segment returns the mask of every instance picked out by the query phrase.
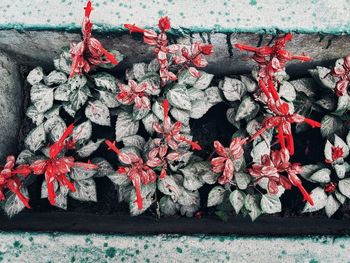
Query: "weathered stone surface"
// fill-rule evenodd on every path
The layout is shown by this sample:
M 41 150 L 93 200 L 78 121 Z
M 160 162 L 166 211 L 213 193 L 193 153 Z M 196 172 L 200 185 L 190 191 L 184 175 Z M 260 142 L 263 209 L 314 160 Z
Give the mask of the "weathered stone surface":
M 20 79 L 20 77 L 17 66 L 12 59 L 11 59 L 4 53 L 0 53 L 0 123 L 0 161 L 2 162 L 8 154 L 15 154 L 17 150 L 17 145 L 20 127 L 22 110 L 22 89 Z
M 29 31 L 21 32 L 14 30 L 0 30 L 0 50 L 3 50 L 14 56 L 19 63 L 33 68 L 39 65 L 46 67 L 53 68 L 53 58 L 57 57 L 62 47 L 67 47 L 72 42 L 76 42 L 80 41 L 81 37 L 79 33 L 74 33 L 54 31 Z M 271 35 L 262 35 L 251 33 L 194 33 L 190 35 L 180 36 L 176 36 L 176 42 L 182 44 L 189 44 L 196 41 L 211 43 L 215 46 L 215 53 L 208 58 L 209 64 L 206 70 L 211 73 L 223 75 L 237 74 L 249 71 L 253 65 L 252 61 L 243 61 L 242 58 L 247 57 L 248 53 L 240 51 L 232 46 L 236 43 L 243 43 L 256 46 L 267 44 L 274 37 Z M 350 50 L 350 35 L 344 35 L 296 34 L 295 32 L 293 41 L 289 43 L 287 47 L 292 53 L 297 54 L 305 53 L 313 58 L 313 61 L 306 63 L 302 63 L 298 61 L 293 61 L 288 64 L 287 70 L 292 71 L 298 74 L 307 74 L 306 69 L 314 67 L 316 65 L 325 65 L 330 61 L 346 55 Z M 107 33 L 100 35 L 96 32 L 95 36 L 109 49 L 116 49 L 126 56 L 124 60 L 118 66 L 115 70 L 122 71 L 138 62 L 146 62 L 151 60 L 155 57 L 152 48 L 143 42 L 140 36 L 125 34 Z

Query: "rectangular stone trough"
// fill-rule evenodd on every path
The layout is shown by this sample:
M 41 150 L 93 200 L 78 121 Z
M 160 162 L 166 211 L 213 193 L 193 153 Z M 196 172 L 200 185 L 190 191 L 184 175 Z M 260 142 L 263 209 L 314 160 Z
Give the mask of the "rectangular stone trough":
M 49 210 L 44 207 L 29 211 L 25 211 L 10 219 L 0 214 L 0 261 L 27 262 L 119 262 L 123 261 L 170 262 L 181 261 L 202 262 L 225 261 L 236 262 L 266 260 L 290 262 L 344 262 L 350 260 L 349 251 L 350 218 L 330 219 L 323 216 L 294 216 L 290 217 L 262 216 L 255 222 L 241 216 L 233 217 L 226 222 L 214 217 L 195 218 L 175 217 L 158 219 L 150 214 L 131 218 L 127 212 L 111 212 L 95 213 L 77 209 L 73 211 Z M 95 9 L 120 10 L 116 13 L 96 11 L 97 29 L 95 35 L 106 48 L 119 50 L 127 58 L 115 69 L 114 74 L 119 74 L 137 62 L 148 62 L 154 58 L 152 48 L 141 43 L 139 39 L 131 36 L 121 29 L 122 22 L 132 22 L 153 26 L 149 21 L 156 21 L 159 15 L 169 15 L 174 22 L 175 30 L 171 40 L 177 43 L 189 44 L 197 40 L 213 44 L 216 52 L 208 59 L 209 65 L 205 70 L 218 76 L 227 76 L 251 72 L 253 62 L 242 61 L 245 55 L 231 46 L 237 42 L 257 46 L 266 45 L 275 38 L 276 33 L 294 31 L 292 44 L 287 45 L 290 51 L 297 54 L 301 51 L 314 59 L 309 63 L 288 63 L 287 73 L 293 76 L 304 76 L 308 69 L 321 65 L 327 66 L 350 52 L 350 37 L 347 32 L 350 19 L 343 16 L 347 5 L 341 0 L 337 6 L 322 0 L 319 4 L 303 3 L 295 4 L 288 1 L 278 1 L 283 3 L 251 1 L 249 5 L 232 1 L 222 1 L 218 4 L 200 1 L 195 5 L 186 1 L 163 1 L 157 6 L 139 1 L 123 4 L 96 1 L 100 7 Z M 0 35 L 0 162 L 9 154 L 19 153 L 25 134 L 24 110 L 28 103 L 28 88 L 24 78 L 29 70 L 39 65 L 48 71 L 53 69 L 52 60 L 59 55 L 61 49 L 81 39 L 79 26 L 81 3 L 62 1 L 31 1 L 30 6 L 19 0 L 4 0 L 0 5 Z M 43 258 L 39 259 L 34 255 L 38 252 L 43 253 Z M 309 235 L 328 236 L 323 238 L 309 237 Z M 48 234 L 57 231 L 69 234 Z

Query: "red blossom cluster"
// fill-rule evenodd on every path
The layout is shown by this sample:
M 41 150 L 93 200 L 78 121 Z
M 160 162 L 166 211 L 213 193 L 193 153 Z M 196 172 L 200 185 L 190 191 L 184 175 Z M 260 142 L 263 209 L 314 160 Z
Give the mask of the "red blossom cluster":
M 91 37 L 92 29 L 93 25 L 90 19 L 90 15 L 92 10 L 93 10 L 91 1 L 88 2 L 85 8 L 85 16 L 83 21 L 82 28 L 83 40 L 77 44 L 75 42 L 71 46 L 70 51 L 72 62 L 70 77 L 72 77 L 76 74 L 82 74 L 82 72 L 88 73 L 92 66 L 98 66 L 96 65 L 111 63 L 116 65 L 118 62 L 113 54 L 109 53 L 96 38 Z
M 222 173 L 222 175 L 218 180 L 219 183 L 222 184 L 230 183 L 234 175 L 234 162 L 242 157 L 244 153 L 243 146 L 247 143 L 247 138 L 244 139 L 240 138 L 234 138 L 230 144 L 229 148 L 225 148 L 219 141 L 214 141 L 214 147 L 215 151 L 219 156 L 211 160 L 212 170 L 216 173 Z
M 182 123 L 178 121 L 175 123 L 173 125 L 169 116 L 169 103 L 166 98 L 163 103 L 163 113 L 164 117 L 162 125 L 158 122 L 155 122 L 153 125 L 154 130 L 162 137 L 153 140 L 155 147 L 148 154 L 148 159 L 147 164 L 152 167 L 162 166 L 160 178 L 164 178 L 166 175 L 167 161 L 175 161 L 179 159 L 182 155 L 179 151 L 179 144 L 184 142 L 191 146 L 192 150 L 202 150 L 201 146 L 196 142 L 191 141 L 181 134 Z
M 25 164 L 15 167 L 15 156 L 7 156 L 6 163 L 4 167 L 2 167 L 0 174 L 0 201 L 7 199 L 4 192 L 7 188 L 9 190 L 17 196 L 27 208 L 30 208 L 29 200 L 21 191 L 22 182 L 19 176 L 27 177 L 31 172 L 30 166 Z
M 119 167 L 117 171 L 118 173 L 126 176 L 132 183 L 135 189 L 136 195 L 136 201 L 139 209 L 141 210 L 143 207 L 143 199 L 141 193 L 141 184 L 146 185 L 150 183 L 155 183 L 157 176 L 154 170 L 144 162 L 142 158 L 137 155 L 133 153 L 124 153 L 119 149 L 117 148 L 116 143 L 109 140 L 106 140 L 105 142 L 109 148 L 107 149 L 114 151 L 118 156 L 121 161 L 128 166 L 123 166 Z
M 348 85 L 349 87 L 350 77 L 350 54 L 345 57 L 344 58 L 343 64 L 339 65 L 337 65 L 332 69 L 331 74 L 333 76 L 339 79 L 336 84 L 335 88 L 337 96 L 343 96 L 347 91 Z
M 66 187 L 73 192 L 77 191 L 76 190 L 74 185 L 67 177 L 67 173 L 70 172 L 72 167 L 80 167 L 88 170 L 93 169 L 98 169 L 97 165 L 92 164 L 90 163 L 76 162 L 73 157 L 69 156 L 71 157 L 59 156 L 66 147 L 71 148 L 73 140 L 66 140 L 73 132 L 74 126 L 72 123 L 65 131 L 58 141 L 51 146 L 49 151 L 50 159 L 41 159 L 34 162 L 32 164 L 30 167 L 32 171 L 35 175 L 40 175 L 45 174 L 45 178 L 47 186 L 48 192 L 48 199 L 51 204 L 55 206 L 55 199 L 56 195 L 54 186 L 57 181 L 61 186 Z
M 332 160 L 327 159 L 326 158 L 325 163 L 332 163 L 341 158 L 344 156 L 344 152 L 342 147 L 340 146 L 332 146 L 331 150 L 332 152 Z
M 146 82 L 141 82 L 143 83 L 138 84 L 133 80 L 129 80 L 127 85 L 120 83 L 118 83 L 120 90 L 116 97 L 119 102 L 125 105 L 130 105 L 135 104 L 135 108 L 138 109 L 150 109 L 151 105 L 149 98 L 149 92 L 151 92 L 152 88 L 150 84 Z
M 266 154 L 261 157 L 261 163 L 257 164 L 253 164 L 251 168 L 248 170 L 251 175 L 256 178 L 255 183 L 264 178 L 268 179 L 267 189 L 270 194 L 277 194 L 279 185 L 288 190 L 291 189 L 292 185 L 296 186 L 300 191 L 304 198 L 304 200 L 308 201 L 311 205 L 315 205 L 312 199 L 308 193 L 304 188 L 300 180 L 297 175 L 302 172 L 302 166 L 298 163 L 289 163 L 290 156 L 288 150 L 284 149 L 277 151 L 272 151 L 270 156 Z
M 168 81 L 175 81 L 178 77 L 172 72 L 169 69 L 173 62 L 177 65 L 181 65 L 179 72 L 187 68 L 193 77 L 199 77 L 200 73 L 197 69 L 191 66 L 192 64 L 197 67 L 204 67 L 208 64 L 202 55 L 209 55 L 213 53 L 213 47 L 209 43 L 208 45 L 197 43 L 192 44 L 191 49 L 184 47 L 181 50 L 181 55 L 174 55 L 176 53 L 180 50 L 180 46 L 175 44 L 169 45 L 166 33 L 171 28 L 168 16 L 160 18 L 158 25 L 161 32 L 159 34 L 153 30 L 149 29 L 143 29 L 132 24 L 125 24 L 124 26 L 132 33 L 142 33 L 144 38 L 144 42 L 151 46 L 155 46 L 154 51 L 157 57 L 160 68 L 159 72 L 161 80 L 161 85 L 165 86 Z M 173 55 L 173 60 L 169 61 L 168 55 Z

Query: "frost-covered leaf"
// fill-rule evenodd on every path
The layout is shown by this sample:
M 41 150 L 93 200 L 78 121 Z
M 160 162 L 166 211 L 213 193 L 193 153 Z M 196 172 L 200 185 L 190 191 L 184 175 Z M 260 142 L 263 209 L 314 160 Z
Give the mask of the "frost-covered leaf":
M 134 121 L 132 117 L 129 113 L 125 112 L 120 112 L 117 118 L 115 130 L 116 137 L 116 141 L 120 141 L 125 137 L 131 136 L 136 134 L 139 128 L 139 121 Z
M 324 169 L 321 169 L 312 174 L 309 178 L 310 181 L 315 182 L 322 183 L 326 183 L 330 182 L 330 178 L 331 170 L 327 168 L 322 168 Z
M 336 80 L 335 79 L 330 73 L 331 70 L 327 68 L 319 66 L 317 66 L 317 69 L 311 70 L 309 70 L 310 73 L 313 78 L 324 87 L 329 89 L 334 90 L 336 84 Z
M 178 185 L 175 179 L 172 175 L 169 175 L 165 177 L 165 178 L 157 180 L 157 186 L 159 191 L 166 195 L 171 196 L 174 201 L 177 201 L 182 191 L 181 187 Z
M 224 199 L 225 195 L 225 190 L 224 188 L 220 186 L 216 186 L 209 192 L 208 197 L 207 207 L 210 207 L 218 205 L 222 203 Z
M 195 213 L 196 212 L 197 212 L 199 208 L 199 204 L 193 204 L 195 205 L 185 206 L 180 206 L 180 212 L 182 216 L 191 217 L 193 217 Z
M 46 111 L 50 109 L 53 105 L 53 97 L 54 99 L 53 92 L 54 90 L 40 83 L 39 83 L 32 86 L 30 94 L 31 101 L 37 110 L 41 113 Z
M 255 221 L 262 213 L 260 206 L 259 198 L 250 194 L 249 194 L 245 197 L 244 204 L 244 208 L 247 210 L 250 217 L 252 221 Z
M 87 78 L 83 75 L 79 75 L 77 74 L 73 77 L 68 79 L 68 82 L 67 82 L 70 87 L 70 90 L 76 90 L 84 87 L 87 83 Z
M 246 189 L 251 180 L 251 178 L 249 174 L 241 172 L 237 173 L 235 173 L 234 177 L 237 184 L 238 188 L 242 190 Z
M 36 84 L 42 81 L 44 76 L 44 75 L 42 67 L 37 67 L 30 71 L 27 77 L 27 81 L 32 85 Z
M 252 149 L 251 154 L 252 159 L 253 157 L 253 162 L 256 163 L 260 163 L 261 161 L 261 156 L 266 155 L 264 154 L 270 155 L 270 145 L 268 145 L 265 141 L 261 141 Z
M 68 192 L 69 192 L 68 188 L 64 187 L 60 187 L 56 192 L 55 202 L 55 206 L 62 209 L 67 210 L 67 200 Z
M 69 50 L 70 49 L 63 51 L 57 59 L 54 59 L 54 66 L 56 70 L 66 73 L 68 75 L 70 74 L 71 68 L 71 64 Z
M 203 117 L 204 114 L 211 108 L 212 104 L 211 104 L 206 100 L 197 100 L 192 103 L 191 112 L 190 110 L 191 114 L 190 117 L 194 119 L 198 119 L 202 117 Z
M 184 181 L 183 185 L 186 189 L 191 190 L 196 190 L 203 186 L 204 184 L 204 182 L 198 175 L 191 172 L 190 169 L 181 169 L 181 170 L 184 175 Z
M 207 100 L 210 104 L 214 105 L 223 101 L 221 96 L 220 91 L 218 87 L 213 86 L 208 88 L 205 91 L 205 96 Z
M 255 81 L 251 78 L 247 76 L 241 75 L 240 77 L 242 82 L 243 82 L 248 92 L 252 92 L 256 91 L 256 90 L 258 86 L 256 81 Z
M 71 92 L 69 96 L 69 100 L 73 109 L 76 111 L 80 109 L 86 102 L 88 100 L 88 96 L 90 93 L 89 89 L 85 86 L 83 87 L 75 90 Z
M 132 69 L 134 77 L 137 81 L 141 81 L 142 79 L 146 74 L 148 70 L 148 65 L 145 63 L 136 63 L 134 64 Z
M 171 115 L 173 116 L 175 120 L 179 121 L 185 125 L 189 125 L 190 117 L 190 113 L 187 111 L 176 108 L 172 108 L 170 111 Z
M 311 191 L 310 195 L 314 203 L 313 207 L 309 202 L 306 203 L 302 212 L 302 213 L 313 212 L 317 211 L 324 208 L 326 204 L 327 200 L 327 195 L 324 190 L 320 187 L 317 187 Z
M 243 82 L 239 81 L 241 80 L 225 77 L 220 86 L 223 91 L 225 98 L 229 101 L 234 101 L 241 100 L 241 99 L 246 92 L 247 91 L 246 87 Z
M 91 160 L 91 164 L 92 163 L 98 166 L 98 169 L 97 169 L 95 174 L 94 175 L 95 178 L 102 177 L 104 177 L 115 173 L 115 172 L 111 164 L 106 160 L 104 158 L 96 157 Z
M 329 195 L 326 202 L 325 209 L 326 215 L 330 218 L 340 207 L 340 202 L 337 201 L 335 197 L 332 196 L 334 195 Z
M 50 86 L 56 84 L 58 85 L 61 84 L 65 83 L 67 80 L 67 76 L 62 72 L 61 72 L 54 70 L 48 76 L 44 77 L 44 81 L 46 85 Z
M 130 180 L 128 178 L 126 174 L 122 174 L 115 171 L 116 172 L 110 173 L 106 176 L 116 185 L 119 186 L 124 185 L 126 185 L 130 184 Z
M 346 141 L 348 146 L 350 149 L 350 130 L 346 138 Z
M 111 92 L 102 90 L 98 90 L 99 94 L 99 100 L 109 108 L 115 108 L 119 106 L 120 104 L 116 98 L 116 94 Z
M 337 107 L 335 111 L 333 113 L 334 115 L 341 116 L 345 113 L 346 113 L 346 111 L 350 110 L 350 97 L 346 92 L 343 96 L 339 96 L 338 98 Z
M 44 124 L 44 126 L 45 132 L 49 134 L 51 140 L 54 142 L 58 141 L 59 139 L 63 134 L 67 127 L 64 121 L 61 117 L 57 116 L 54 116 L 46 121 Z
M 347 197 L 345 196 L 337 190 L 334 192 L 334 194 L 338 201 L 342 204 L 344 204 L 347 199 Z
M 82 201 L 92 201 L 97 202 L 97 198 L 96 187 L 95 181 L 92 179 L 85 179 L 87 180 L 82 180 L 76 181 L 74 182 L 76 190 L 75 192 L 70 191 L 69 194 L 71 197 L 77 200 Z
M 90 179 L 91 178 L 96 174 L 97 170 L 93 169 L 87 169 L 83 167 L 73 166 L 75 167 L 72 167 L 69 175 L 71 179 L 72 179 L 75 181 Z
M 33 152 L 35 152 L 41 148 L 44 144 L 46 140 L 45 130 L 44 129 L 44 125 L 42 124 L 32 130 L 28 135 L 25 140 L 25 144 L 26 148 L 27 148 Z
M 145 144 L 145 140 L 142 136 L 138 135 L 130 135 L 132 136 L 124 137 L 122 140 L 123 143 L 125 147 L 135 147 L 141 150 L 141 152 L 144 148 Z
M 333 166 L 336 173 L 338 177 L 338 178 L 343 179 L 345 177 L 346 173 L 350 171 L 350 165 L 346 162 L 345 162 L 341 164 L 336 164 Z
M 135 104 L 133 108 L 132 116 L 135 121 L 138 121 L 142 119 L 147 116 L 150 111 L 149 109 L 145 108 L 139 108 L 141 109 L 136 108 Z
M 181 191 L 180 195 L 178 198 L 178 203 L 184 206 L 188 206 L 197 205 L 197 207 L 200 203 L 200 196 L 198 190 L 194 191 L 190 191 L 185 189 L 182 191 Z
M 260 205 L 263 212 L 268 214 L 272 214 L 281 212 L 282 209 L 282 205 L 280 200 L 278 196 L 271 195 L 267 194 L 263 194 L 261 200 Z
M 160 212 L 166 216 L 172 216 L 176 214 L 178 210 L 178 208 L 176 204 L 172 199 L 172 198 L 168 196 L 164 196 L 160 199 L 159 204 Z
M 48 192 L 47 183 L 45 179 L 42 183 L 41 188 L 41 198 L 48 198 Z M 57 181 L 54 181 L 54 192 L 56 193 L 58 191 L 59 187 L 59 185 Z
M 187 69 L 185 70 L 184 70 L 179 74 L 178 79 L 178 83 L 181 84 L 192 86 L 194 85 L 194 84 L 197 80 L 197 78 L 191 75 Z
M 193 86 L 195 88 L 199 88 L 197 89 L 203 90 L 207 88 L 210 84 L 214 76 L 213 74 L 210 74 L 203 71 L 201 71 L 201 75 L 196 81 Z
M 288 101 L 294 101 L 296 97 L 296 92 L 293 85 L 286 81 L 285 80 L 279 88 L 279 92 L 278 92 L 281 98 L 283 98 Z
M 244 201 L 246 196 L 245 193 L 239 190 L 235 190 L 230 194 L 229 198 L 230 202 L 234 209 L 236 213 L 237 214 L 238 214 L 244 205 Z
M 210 184 L 214 184 L 217 180 L 218 175 L 211 170 L 211 166 L 210 162 L 204 161 L 197 161 L 195 162 L 191 162 L 189 165 L 179 170 L 186 176 L 184 177 L 192 175 L 198 177 L 198 180 L 203 181 L 206 183 Z
M 188 89 L 188 94 L 190 98 L 191 101 L 201 100 L 205 99 L 205 92 L 197 88 L 196 88 L 193 87 Z
M 325 115 L 322 119 L 321 124 L 321 133 L 323 137 L 328 137 L 335 133 L 338 130 L 342 128 L 342 120 L 337 117 L 329 115 Z
M 80 149 L 76 151 L 79 156 L 79 157 L 84 158 L 88 157 L 99 148 L 99 147 L 103 141 L 103 139 L 98 139 L 96 142 L 90 141 L 85 145 L 80 148 Z
M 325 145 L 324 152 L 325 159 L 329 160 L 333 160 L 332 155 L 332 149 L 333 145 L 331 144 L 329 140 L 327 140 Z
M 339 181 L 338 186 L 340 193 L 347 197 L 348 198 L 350 198 L 350 178 L 345 178 L 347 179 L 343 179 Z
M 17 157 L 16 162 L 17 165 L 25 164 L 29 164 L 32 163 L 33 158 L 34 160 L 35 155 L 30 151 L 26 149 L 25 149 L 21 151 Z
M 64 103 L 63 106 L 64 110 L 72 117 L 74 117 L 76 112 L 76 110 L 71 107 L 73 106 L 69 103 Z
M 157 101 L 155 101 L 152 106 L 152 111 L 154 115 L 158 118 L 157 120 L 158 122 L 158 119 L 163 121 L 164 117 L 163 108 L 161 104 Z
M 118 92 L 117 91 L 117 86 L 116 79 L 111 75 L 107 73 L 103 72 L 102 72 L 92 76 L 94 80 L 96 86 L 103 89 L 108 90 L 114 93 Z
M 65 83 L 60 85 L 54 90 L 54 99 L 60 101 L 69 101 L 70 96 L 71 92 L 71 88 L 69 84 Z
M 157 117 L 152 113 L 149 113 L 146 117 L 142 119 L 142 122 L 147 132 L 148 132 L 151 136 L 154 132 L 153 124 L 158 121 Z
M 76 142 L 80 143 L 88 141 L 91 137 L 92 133 L 92 124 L 90 120 L 88 120 L 84 122 L 75 127 L 74 128 L 73 133 L 73 137 Z
M 237 112 L 235 116 L 235 121 L 239 121 L 245 118 L 253 119 L 259 110 L 259 105 L 253 101 L 251 97 L 247 96 L 248 97 L 245 97 L 239 106 L 237 110 Z
M 305 165 L 301 167 L 303 168 L 301 173 L 299 174 L 305 179 L 307 179 L 313 174 L 317 171 L 321 169 L 322 167 L 321 165 L 311 164 L 309 165 Z
M 26 112 L 26 116 L 31 119 L 34 124 L 38 126 L 39 125 L 44 121 L 44 114 L 39 112 L 34 105 L 30 105 L 32 106 L 29 106 Z
M 17 196 L 16 194 L 12 193 L 11 192 L 2 206 L 3 209 L 7 216 L 11 218 L 12 217 L 22 211 L 25 207 L 25 206 L 22 202 Z M 20 191 L 21 191 L 23 195 L 28 197 L 28 192 L 26 188 L 22 186 Z
M 333 99 L 330 97 L 323 97 L 323 98 L 317 101 L 316 104 L 327 110 L 331 111 L 335 109 L 335 103 L 334 99 Z
M 191 100 L 188 94 L 188 91 L 184 85 L 176 84 L 168 91 L 166 95 L 169 102 L 172 106 L 185 110 L 191 110 Z
M 303 92 L 306 96 L 310 97 L 314 97 L 316 96 L 315 89 L 315 81 L 311 78 L 303 78 L 295 80 L 288 82 L 293 85 L 293 86 L 297 92 Z
M 98 100 L 97 100 L 93 102 L 89 102 L 88 106 L 86 107 L 85 112 L 86 117 L 94 123 L 104 126 L 111 126 L 110 119 L 110 115 L 108 107 Z
M 136 216 L 141 214 L 149 208 L 153 202 L 153 197 L 155 190 L 155 184 L 152 183 L 147 185 L 142 185 L 141 188 L 142 204 L 142 209 L 139 209 L 136 200 L 136 193 L 135 189 L 132 190 L 130 194 L 130 198 L 129 205 L 130 213 L 132 216 Z

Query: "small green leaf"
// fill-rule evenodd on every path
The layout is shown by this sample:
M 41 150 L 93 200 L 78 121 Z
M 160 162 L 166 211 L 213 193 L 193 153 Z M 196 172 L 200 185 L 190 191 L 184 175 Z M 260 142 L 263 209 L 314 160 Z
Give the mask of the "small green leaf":
M 173 116 L 175 120 L 179 121 L 185 125 L 189 125 L 190 117 L 190 113 L 187 111 L 176 108 L 172 108 L 170 111 L 171 115 Z
M 236 213 L 237 215 L 241 209 L 244 205 L 244 201 L 246 196 L 245 193 L 239 190 L 235 190 L 230 194 L 229 198 L 230 202 L 232 205 Z
M 177 84 L 169 90 L 166 95 L 169 102 L 172 106 L 185 110 L 191 110 L 191 100 L 188 94 L 188 91 L 184 85 L 181 85 Z
M 117 118 L 115 130 L 116 137 L 116 141 L 120 141 L 124 138 L 136 134 L 139 128 L 139 121 L 134 121 L 132 117 L 129 113 L 125 112 L 120 112 Z
M 67 82 L 67 76 L 62 72 L 61 72 L 54 70 L 48 76 L 44 77 L 44 81 L 46 85 L 50 86 L 55 84 L 58 85 L 62 84 L 66 82 Z
M 241 172 L 237 172 L 239 173 L 235 173 L 234 178 L 235 176 L 235 180 L 239 189 L 244 190 L 246 189 L 249 184 L 251 180 L 251 178 L 249 174 Z
M 310 181 L 315 182 L 324 183 L 328 183 L 330 182 L 330 178 L 331 170 L 327 168 L 322 168 L 324 169 L 319 170 L 311 175 L 309 178 Z
M 262 141 L 253 147 L 253 148 L 251 152 L 251 157 L 253 158 L 253 162 L 256 163 L 260 163 L 261 161 L 261 157 L 264 155 L 270 155 L 270 145 L 266 143 L 268 142 Z
M 237 110 L 237 112 L 235 116 L 235 121 L 239 121 L 246 118 L 253 119 L 258 112 L 260 107 L 259 106 L 258 104 L 253 101 L 251 97 L 245 97 L 239 106 Z
M 43 80 L 44 76 L 43 70 L 42 67 L 37 67 L 30 71 L 27 77 L 27 81 L 32 85 L 39 83 Z
M 268 195 L 270 194 L 263 194 L 262 197 L 260 204 L 261 208 L 264 213 L 270 214 L 277 213 L 281 212 L 282 208 L 282 205 L 280 200 L 278 196 Z
M 26 112 L 26 116 L 31 119 L 34 124 L 38 126 L 39 125 L 44 121 L 44 114 L 39 112 L 34 105 L 30 105 L 32 106 L 29 106 Z
M 260 206 L 259 198 L 250 194 L 248 194 L 245 198 L 244 204 L 244 208 L 248 211 L 249 216 L 250 216 L 252 221 L 255 221 L 262 213 Z
M 111 75 L 107 73 L 103 72 L 102 72 L 92 76 L 94 80 L 96 86 L 98 87 L 109 91 L 115 93 L 117 92 L 117 83 L 115 78 Z
M 223 101 L 220 91 L 218 87 L 213 86 L 208 88 L 205 91 L 205 96 L 207 100 L 210 104 L 215 105 Z
M 325 206 L 325 210 L 326 214 L 329 218 L 340 208 L 340 203 L 332 196 L 334 195 L 329 195 L 327 199 L 327 201 Z
M 146 117 L 142 119 L 142 122 L 147 132 L 151 135 L 154 133 L 153 123 L 154 125 L 154 123 L 159 121 L 156 116 L 153 113 L 149 113 Z
M 323 209 L 325 206 L 327 201 L 327 197 L 328 197 L 323 188 L 319 187 L 317 187 L 311 191 L 310 195 L 314 203 L 314 205 L 312 205 L 308 202 L 306 203 L 302 212 L 303 213 L 314 212 Z
M 342 120 L 337 117 L 329 115 L 325 115 L 322 119 L 321 124 L 321 133 L 323 137 L 329 137 L 337 131 L 342 128 Z
M 30 95 L 31 101 L 37 110 L 37 111 L 41 113 L 46 111 L 50 109 L 53 105 L 53 98 L 54 100 L 53 92 L 54 90 L 40 83 L 36 83 L 38 84 L 33 85 L 31 89 Z
M 192 103 L 191 112 L 190 110 L 191 114 L 190 117 L 194 119 L 198 119 L 204 116 L 205 113 L 211 108 L 212 104 L 211 104 L 205 99 L 203 100 L 197 100 Z
M 102 90 L 98 90 L 99 94 L 99 100 L 103 103 L 109 108 L 115 108 L 119 106 L 120 104 L 118 100 L 116 98 L 116 94 L 111 92 Z
M 225 78 L 221 84 L 220 86 L 223 91 L 225 98 L 229 101 L 234 101 L 241 100 L 241 99 L 246 92 L 246 87 L 243 82 L 239 81 L 241 80 L 226 77 Z
M 196 81 L 193 86 L 195 88 L 197 88 L 201 90 L 204 90 L 209 87 L 210 84 L 214 76 L 213 74 L 210 74 L 203 71 L 200 71 L 201 75 Z
M 97 202 L 97 198 L 96 187 L 95 181 L 92 179 L 87 179 L 85 180 L 75 181 L 75 185 L 76 191 L 74 192 L 70 191 L 69 194 L 71 197 L 77 200 L 82 201 L 90 201 Z
M 28 135 L 25 140 L 25 144 L 26 148 L 27 148 L 33 152 L 35 152 L 39 150 L 44 144 L 46 140 L 45 130 L 44 129 L 44 125 L 42 124 L 32 130 Z
M 86 117 L 94 123 L 104 126 L 111 126 L 110 119 L 110 115 L 108 107 L 98 100 L 97 100 L 93 102 L 89 102 L 88 106 L 86 107 L 85 112 Z
M 222 203 L 224 199 L 225 195 L 225 190 L 224 188 L 220 186 L 216 186 L 209 192 L 208 197 L 207 207 L 210 207 L 218 205 Z
M 70 93 L 69 100 L 73 109 L 76 111 L 77 111 L 85 104 L 88 99 L 88 95 L 90 95 L 90 93 L 89 89 L 85 86 L 83 87 L 75 90 Z
M 345 178 L 347 179 L 340 180 L 338 186 L 340 193 L 347 197 L 348 198 L 350 198 L 350 178 Z
M 255 81 L 251 78 L 248 76 L 241 75 L 240 77 L 242 82 L 243 82 L 248 92 L 253 93 L 251 92 L 255 92 L 258 86 L 256 81 Z
M 124 137 L 122 140 L 123 143 L 125 147 L 135 147 L 141 150 L 141 152 L 144 148 L 145 144 L 145 140 L 142 136 L 138 135 L 130 135 L 132 136 Z

